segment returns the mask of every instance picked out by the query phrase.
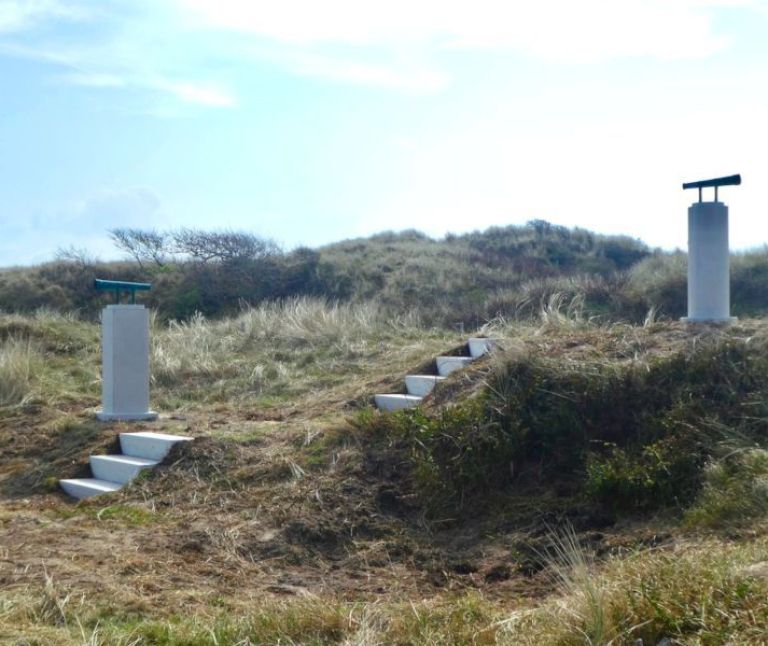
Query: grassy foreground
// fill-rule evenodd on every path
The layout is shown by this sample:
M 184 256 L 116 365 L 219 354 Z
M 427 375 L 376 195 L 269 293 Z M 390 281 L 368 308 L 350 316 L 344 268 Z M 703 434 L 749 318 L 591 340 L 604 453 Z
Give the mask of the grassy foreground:
M 768 630 L 768 559 L 768 543 L 763 539 L 738 546 L 715 540 L 688 542 L 664 551 L 632 553 L 603 563 L 599 568 L 588 561 L 578 549 L 562 554 L 564 560 L 556 566 L 561 588 L 535 606 L 522 599 L 503 601 L 484 597 L 481 593 L 439 594 L 427 600 L 403 601 L 345 602 L 328 597 L 283 601 L 265 597 L 234 601 L 196 613 L 167 609 L 121 612 L 116 608 L 102 608 L 71 590 L 62 589 L 49 577 L 44 584 L 1 595 L 2 623 L 0 634 L 5 643 L 81 644 L 361 644 L 618 644 L 655 643 L 671 635 L 678 644 L 763 644 Z
M 431 356 L 457 350 L 467 334 L 423 326 L 414 316 L 393 319 L 374 304 L 336 305 L 299 298 L 244 311 L 231 319 L 157 325 L 153 333 L 153 402 L 165 415 L 155 424 L 97 424 L 91 416 L 99 401 L 98 327 L 73 317 L 49 312 L 0 316 L 0 642 L 16 644 L 528 644 L 656 644 L 664 638 L 680 644 L 760 644 L 768 633 L 768 456 L 764 444 L 768 324 L 750 319 L 728 329 L 690 328 L 649 319 L 644 326 L 606 325 L 584 318 L 577 304 L 551 300 L 535 322 L 496 321 L 479 332 L 502 338 L 502 350 L 450 379 L 420 413 L 383 417 L 371 409 L 372 393 L 398 390 L 404 374 L 428 367 Z M 82 474 L 90 452 L 112 452 L 117 432 L 138 428 L 190 434 L 198 441 L 171 454 L 165 464 L 117 494 L 75 504 L 56 491 L 56 479 Z

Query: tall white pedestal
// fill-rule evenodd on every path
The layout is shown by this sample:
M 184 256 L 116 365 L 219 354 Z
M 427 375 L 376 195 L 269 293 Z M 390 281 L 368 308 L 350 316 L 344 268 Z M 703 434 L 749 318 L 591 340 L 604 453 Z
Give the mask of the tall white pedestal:
M 143 305 L 127 304 L 113 304 L 106 307 L 102 313 L 102 410 L 96 414 L 101 421 L 116 420 L 152 420 L 157 418 L 157 413 L 149 410 L 150 353 L 149 332 L 149 312 Z
M 736 320 L 730 314 L 730 289 L 728 223 L 728 208 L 723 202 L 700 202 L 692 204 L 688 212 L 688 316 L 682 320 L 690 322 L 728 322 Z

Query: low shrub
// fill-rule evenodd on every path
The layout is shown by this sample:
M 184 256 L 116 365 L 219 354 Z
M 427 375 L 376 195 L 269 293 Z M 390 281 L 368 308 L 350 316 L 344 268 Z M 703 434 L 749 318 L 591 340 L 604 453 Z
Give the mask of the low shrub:
M 358 417 L 358 426 L 377 434 L 400 447 L 407 447 L 415 481 L 428 505 L 436 509 L 444 505 L 463 505 L 468 501 L 475 501 L 483 492 L 506 487 L 511 480 L 511 465 L 513 457 L 519 452 L 520 438 L 512 431 L 503 429 L 494 415 L 489 415 L 482 401 L 472 400 L 445 409 L 436 416 L 429 415 L 419 409 L 409 409 L 390 415 L 371 415 L 364 413 Z
M 685 444 L 685 438 L 670 437 L 643 447 L 639 451 L 629 452 L 614 445 L 606 458 L 592 453 L 587 457 L 586 490 L 587 495 L 617 513 L 629 510 L 636 511 L 645 511 L 656 508 L 663 504 L 685 504 L 691 500 L 696 490 L 702 458 L 698 452 Z
M 733 453 L 721 459 L 711 461 L 703 471 L 703 487 L 695 504 L 686 512 L 685 521 L 689 526 L 720 527 L 751 521 L 765 516 L 768 511 L 768 451 L 757 447 Z
M 669 506 L 680 508 L 692 501 L 700 488 L 703 467 L 718 450 L 723 428 L 753 439 L 764 433 L 768 410 L 768 353 L 762 341 L 726 339 L 713 336 L 668 356 L 622 362 L 608 361 L 597 352 L 592 360 L 568 362 L 552 358 L 523 358 L 502 362 L 487 376 L 487 386 L 479 396 L 438 412 L 404 411 L 392 416 L 374 416 L 361 426 L 382 431 L 408 455 L 416 481 L 429 506 L 476 504 L 492 492 L 503 492 L 517 478 L 554 485 L 566 484 L 565 490 L 581 489 L 588 498 L 616 514 L 631 514 Z

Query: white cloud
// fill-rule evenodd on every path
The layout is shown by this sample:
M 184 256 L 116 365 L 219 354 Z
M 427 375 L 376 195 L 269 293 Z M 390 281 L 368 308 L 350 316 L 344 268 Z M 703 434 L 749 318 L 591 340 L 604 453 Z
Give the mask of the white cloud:
M 729 38 L 715 27 L 716 11 L 727 8 L 762 8 L 763 0 L 528 0 L 390 0 L 283 0 L 274 3 L 263 0 L 175 0 L 182 26 L 190 31 L 238 34 L 252 45 L 244 49 L 257 58 L 270 60 L 297 74 L 325 78 L 335 81 L 422 93 L 437 92 L 451 83 L 440 62 L 456 51 L 502 51 L 559 64 L 587 64 L 623 58 L 648 58 L 663 60 L 708 58 L 729 46 Z
M 25 30 L 50 19 L 79 19 L 84 17 L 88 14 L 84 9 L 71 3 L 65 4 L 58 0 L 0 0 L 0 34 Z
M 114 49 L 96 47 L 90 48 L 86 47 L 70 48 L 47 45 L 38 47 L 0 44 L 0 51 L 22 58 L 43 61 L 67 69 L 58 78 L 61 82 L 92 88 L 141 89 L 170 96 L 183 103 L 215 108 L 230 108 L 238 104 L 235 94 L 219 84 L 204 80 L 181 79 L 144 71 L 147 65 L 119 47 Z M 177 114 L 177 110 L 169 110 L 167 105 L 162 105 L 158 111 L 156 106 L 149 113 Z
M 105 0 L 95 4 L 87 11 L 75 0 L 0 0 L 0 35 L 7 35 L 0 42 L 0 53 L 43 62 L 62 69 L 56 79 L 65 83 L 97 89 L 115 89 L 142 91 L 149 97 L 147 113 L 179 114 L 180 105 L 187 104 L 215 108 L 230 108 L 238 103 L 233 92 L 210 78 L 191 61 L 178 60 L 178 51 L 172 46 L 156 48 L 157 42 L 175 43 L 178 32 L 177 25 L 157 5 L 146 0 Z M 75 41 L 60 38 L 55 28 L 61 21 L 86 20 L 99 28 L 87 31 L 83 37 Z M 55 27 L 38 33 L 33 28 L 38 26 Z
M 125 79 L 119 76 L 114 74 L 94 72 L 76 72 L 62 75 L 61 79 L 65 82 L 88 87 L 103 88 L 117 88 L 124 87 L 128 84 Z
M 516 1 L 504 0 L 477 0 L 470 4 L 463 0 L 390 0 L 385 3 L 378 0 L 283 0 L 276 2 L 261 0 L 175 0 L 199 26 L 242 32 L 300 46 L 339 44 L 356 46 L 418 44 L 436 47 L 489 48 L 513 50 L 528 55 L 557 61 L 584 62 L 629 56 L 650 56 L 663 59 L 706 57 L 722 48 L 726 41 L 714 31 L 711 10 L 723 7 L 750 6 L 749 0 L 557 0 Z
M 339 58 L 301 51 L 295 51 L 272 57 L 284 64 L 293 72 L 299 75 L 321 77 L 336 81 L 394 89 L 418 94 L 435 92 L 444 88 L 449 82 L 447 75 L 425 66 L 416 65 L 377 63 Z
M 165 79 L 145 82 L 147 86 L 169 93 L 178 99 L 186 103 L 195 104 L 209 107 L 224 108 L 234 107 L 237 102 L 234 95 L 220 87 L 208 84 L 192 81 L 180 81 Z
M 227 109 L 237 105 L 236 93 L 216 79 L 223 67 L 265 59 L 295 74 L 414 93 L 434 93 L 448 86 L 451 80 L 442 63 L 456 50 L 500 50 L 559 63 L 587 63 L 627 57 L 670 59 L 709 57 L 728 45 L 727 35 L 716 30 L 715 19 L 718 9 L 740 7 L 763 8 L 765 0 L 491 0 L 387 0 L 280 0 L 171 0 L 166 4 L 143 0 L 115 0 L 90 5 L 87 13 L 80 0 L 0 0 L 0 33 L 20 33 L 36 25 L 97 16 L 101 28 L 79 42 L 25 40 L 1 45 L 6 52 L 32 56 L 67 68 L 63 81 L 95 88 L 143 89 L 166 94 L 180 103 Z M 149 110 L 176 111 L 178 106 L 158 105 L 156 98 Z

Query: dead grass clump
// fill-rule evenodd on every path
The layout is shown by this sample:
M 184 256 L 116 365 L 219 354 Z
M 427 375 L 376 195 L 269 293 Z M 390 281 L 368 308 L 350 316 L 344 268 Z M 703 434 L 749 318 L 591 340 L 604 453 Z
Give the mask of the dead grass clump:
M 194 377 L 222 378 L 232 373 L 232 359 L 235 353 L 235 340 L 233 336 L 217 334 L 217 324 L 208 322 L 202 315 L 198 314 L 184 322 L 173 321 L 164 329 L 155 331 L 152 342 L 152 373 L 155 380 L 161 385 L 171 385 Z
M 539 315 L 543 330 L 550 331 L 554 330 L 579 328 L 589 324 L 589 319 L 585 316 L 584 307 L 585 298 L 581 294 L 568 298 L 564 293 L 553 293 L 546 300 L 542 301 Z
M 40 361 L 39 354 L 28 340 L 26 341 L 12 338 L 0 343 L 0 406 L 6 406 L 20 404 L 29 396 L 33 388 L 33 381 L 39 367 Z

